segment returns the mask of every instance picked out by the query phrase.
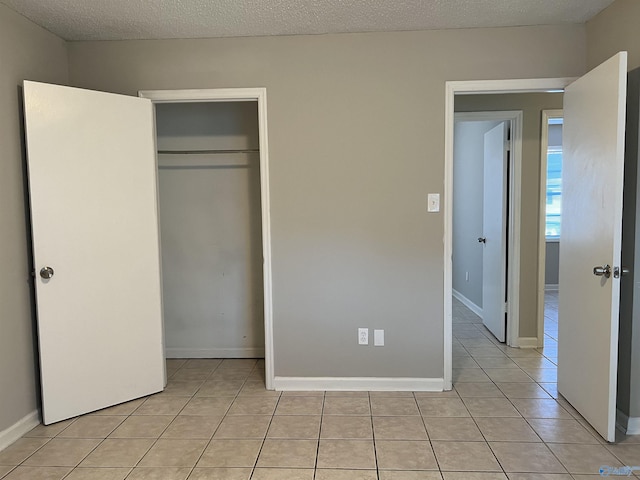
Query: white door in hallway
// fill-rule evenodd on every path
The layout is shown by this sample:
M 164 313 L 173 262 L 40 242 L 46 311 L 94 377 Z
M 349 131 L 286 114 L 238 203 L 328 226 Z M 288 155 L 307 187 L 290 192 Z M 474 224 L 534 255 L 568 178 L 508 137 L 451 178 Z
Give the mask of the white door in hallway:
M 146 99 L 24 81 L 24 100 L 35 273 L 43 415 L 44 423 L 49 424 L 160 391 L 165 385 L 155 148 L 152 103 Z
M 482 299 L 483 323 L 501 343 L 506 340 L 505 304 L 506 276 L 506 192 L 508 152 L 507 147 L 507 122 L 502 122 L 484 135 L 484 171 L 483 194 L 483 236 L 479 239 L 483 244 L 483 270 Z
M 558 390 L 607 441 L 615 441 L 616 395 L 620 280 L 617 275 L 621 266 L 622 216 L 627 59 L 626 52 L 622 52 L 585 75 L 566 88 L 564 98 L 562 230 L 561 237 L 559 287 L 559 339 Z

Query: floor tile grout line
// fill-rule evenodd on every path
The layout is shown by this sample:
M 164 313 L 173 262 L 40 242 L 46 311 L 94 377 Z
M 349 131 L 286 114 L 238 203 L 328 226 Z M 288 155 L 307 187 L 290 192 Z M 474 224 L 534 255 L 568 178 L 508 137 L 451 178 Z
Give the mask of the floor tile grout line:
M 129 473 L 125 478 L 125 480 L 129 477 L 132 473 L 140 464 L 140 463 L 159 441 L 162 435 L 173 421 L 177 418 L 181 411 L 183 411 L 186 406 L 190 401 L 189 399 L 182 408 L 178 412 L 174 417 L 174 418 L 163 430 L 161 434 L 156 437 L 151 445 L 147 450 L 138 460 Z M 142 407 L 146 402 L 145 400 L 138 408 Z M 131 415 L 132 417 L 134 412 L 138 410 L 137 409 L 133 411 Z M 192 395 L 190 398 L 194 398 Z
M 367 392 L 367 398 L 368 398 L 370 418 L 372 433 L 372 439 L 375 467 L 376 477 L 378 480 L 380 476 L 380 472 L 378 458 L 378 446 L 376 441 L 374 423 L 373 418 L 374 420 L 371 392 Z
M 495 453 L 485 435 L 480 427 L 477 422 L 476 419 L 469 409 L 467 405 L 461 397 L 462 402 L 479 432 L 492 455 L 495 460 L 499 466 L 505 476 L 507 476 L 506 472 L 502 464 Z M 435 454 L 435 448 L 434 451 Z
M 326 391 L 323 391 L 322 400 L 322 406 L 320 414 L 320 423 L 318 431 L 318 436 L 317 443 L 315 460 L 314 465 L 313 479 L 315 480 L 317 475 L 318 466 L 318 462 L 320 449 L 320 443 L 322 436 L 322 429 L 324 417 L 324 413 L 326 398 Z
M 47 437 L 45 443 L 44 443 L 25 458 L 17 465 L 13 466 L 16 468 L 19 466 L 23 466 L 24 462 L 26 461 L 34 455 L 46 445 L 52 441 L 52 440 L 57 437 Z M 36 437 L 31 437 L 34 438 L 38 438 Z M 20 438 L 24 438 L 26 437 L 22 437 Z
M 187 475 L 187 480 L 189 479 L 206 451 L 209 447 L 220 427 L 224 421 L 227 417 L 230 410 L 237 399 L 240 395 L 243 388 L 251 374 L 256 368 L 257 362 L 252 369 L 246 376 L 241 386 L 226 410 L 211 436 L 207 442 L 204 448 L 198 457 L 191 470 L 188 476 Z M 218 369 L 223 364 L 225 359 L 223 360 L 214 371 Z M 249 479 L 253 474 L 253 468 L 252 470 Z M 195 392 L 193 398 L 198 394 Z M 257 457 L 256 460 L 257 463 Z
M 176 414 L 173 419 L 163 430 L 158 436 L 147 451 L 141 456 L 129 473 L 125 478 L 125 480 L 130 476 L 135 469 L 139 466 L 142 461 L 151 450 L 157 444 L 161 437 L 166 431 L 169 427 L 186 407 L 195 396 L 200 387 L 190 396 L 189 395 L 189 400 L 183 406 Z M 132 412 L 130 416 L 134 416 L 134 413 L 146 403 L 146 399 L 137 409 Z M 185 362 L 174 374 L 185 367 L 188 363 L 189 358 Z M 223 362 L 220 362 L 213 370 L 211 374 L 221 366 Z M 206 448 L 206 445 L 205 448 L 196 462 L 196 465 L 199 459 Z M 191 474 L 190 470 L 189 477 Z
M 72 474 L 75 470 L 79 468 L 80 464 L 100 446 L 117 427 L 125 421 L 129 417 L 125 417 L 125 420 L 123 420 L 111 431 L 103 438 L 101 438 L 97 445 L 80 460 L 63 478 L 66 478 Z M 77 418 L 78 419 L 82 417 L 76 417 L 72 423 L 61 432 L 59 434 L 63 432 L 73 424 L 76 423 Z M 130 468 L 130 470 L 124 478 L 128 477 L 133 469 L 133 467 L 124 467 L 126 468 Z
M 100 440 L 94 448 L 93 448 L 86 454 L 73 466 L 66 465 L 50 466 L 46 466 L 51 468 L 60 467 L 70 467 L 71 471 L 65 476 L 67 476 L 74 470 L 92 453 L 103 443 L 105 439 L 95 438 L 95 440 Z M 29 467 L 29 465 L 24 465 L 24 461 L 25 462 L 39 451 L 46 445 L 58 437 L 49 438 L 47 442 L 40 447 L 20 463 L 17 467 L 22 466 Z M 70 426 L 80 417 L 76 417 L 72 423 L 68 426 Z M 60 438 L 61 441 L 65 438 Z
M 419 406 L 418 399 L 413 391 L 413 397 L 419 412 L 421 421 L 425 430 L 427 436 L 427 440 L 431 449 L 437 468 L 441 478 L 445 477 L 444 476 L 441 469 L 440 465 L 440 461 L 438 460 L 432 440 L 425 422 L 424 416 L 423 416 Z
M 277 398 L 276 404 L 271 415 L 271 420 L 270 418 L 269 424 L 265 433 L 259 450 L 250 473 L 249 479 L 253 478 L 254 473 L 257 467 L 262 452 L 267 439 L 268 432 L 274 417 L 279 404 L 282 398 L 282 393 L 281 391 Z

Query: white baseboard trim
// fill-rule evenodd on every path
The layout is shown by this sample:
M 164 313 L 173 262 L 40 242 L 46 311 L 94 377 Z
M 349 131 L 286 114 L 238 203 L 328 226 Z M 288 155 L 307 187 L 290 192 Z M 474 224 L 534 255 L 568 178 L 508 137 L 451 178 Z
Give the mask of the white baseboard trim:
M 444 378 L 401 378 L 361 377 L 283 377 L 275 376 L 274 383 L 275 390 L 286 391 L 444 391 Z
M 627 435 L 640 435 L 640 417 L 629 417 L 628 420 L 626 432 Z
M 27 415 L 11 426 L 0 432 L 0 452 L 34 428 L 40 424 L 40 412 L 36 410 Z
M 165 348 L 165 358 L 264 358 L 265 354 L 265 350 L 264 347 L 258 348 L 178 348 L 169 347 Z
M 455 289 L 452 289 L 452 293 L 453 297 L 457 299 L 473 312 L 481 318 L 483 318 L 483 309 L 477 305 Z
M 559 285 L 557 284 L 545 284 L 545 291 L 553 292 L 554 291 L 558 292 Z
M 521 348 L 538 348 L 539 346 L 539 342 L 537 337 L 519 337 L 518 340 L 518 347 Z
M 619 430 L 620 430 L 627 435 L 640 435 L 640 417 L 628 417 L 626 414 L 619 410 L 617 410 L 616 415 L 616 424 Z

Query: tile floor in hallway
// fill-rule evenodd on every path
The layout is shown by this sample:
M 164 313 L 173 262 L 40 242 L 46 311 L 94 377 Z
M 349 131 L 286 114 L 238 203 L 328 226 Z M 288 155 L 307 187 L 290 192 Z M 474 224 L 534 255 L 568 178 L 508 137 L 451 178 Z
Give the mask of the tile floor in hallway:
M 557 364 L 557 351 L 558 329 L 558 290 L 545 291 L 544 332 L 545 332 L 544 343 L 544 349 L 540 351 L 548 358 L 552 359 L 553 362 Z
M 454 300 L 454 391 L 438 393 L 414 392 L 271 392 L 264 389 L 262 360 L 168 360 L 169 385 L 163 393 L 49 426 L 39 426 L 0 453 L 0 477 L 4 480 L 136 480 L 147 479 L 170 480 L 376 480 L 561 480 L 599 478 L 599 467 L 640 466 L 640 438 L 621 436 L 617 445 L 606 444 L 565 401 L 556 398 L 555 363 L 557 352 L 551 321 L 547 346 L 542 350 L 518 350 L 495 343 L 476 315 Z

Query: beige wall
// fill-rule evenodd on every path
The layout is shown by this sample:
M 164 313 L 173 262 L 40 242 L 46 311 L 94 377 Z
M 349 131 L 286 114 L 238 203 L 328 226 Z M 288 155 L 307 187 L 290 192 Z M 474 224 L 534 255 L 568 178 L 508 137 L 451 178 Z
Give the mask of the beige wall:
M 33 325 L 33 314 L 31 306 L 29 264 L 29 242 L 27 234 L 25 199 L 23 147 L 20 115 L 19 87 L 24 79 L 63 83 L 68 81 L 67 47 L 63 41 L 0 4 L 0 267 L 2 271 L 0 278 L 0 432 L 14 424 L 37 408 L 37 393 Z
M 521 205 L 520 217 L 521 221 L 520 290 L 520 316 L 519 333 L 520 337 L 537 337 L 537 305 L 538 251 L 540 203 L 539 197 L 540 167 L 541 112 L 545 109 L 562 109 L 562 94 L 542 93 L 530 93 L 526 94 L 478 95 L 461 95 L 456 97 L 455 110 L 459 112 L 523 110 L 523 125 Z
M 587 64 L 589 69 L 593 68 L 618 52 L 624 50 L 629 51 L 629 71 L 640 67 L 640 0 L 616 0 L 613 4 L 587 23 Z
M 444 191 L 444 97 L 446 80 L 572 76 L 585 71 L 585 27 L 566 26 L 280 37 L 156 41 L 80 42 L 70 44 L 70 77 L 73 85 L 129 94 L 141 89 L 167 89 L 265 86 L 268 92 L 274 315 L 275 373 L 282 376 L 443 377 L 443 215 L 426 213 L 426 193 Z M 357 327 L 385 328 L 386 347 L 380 348 L 357 346 Z

